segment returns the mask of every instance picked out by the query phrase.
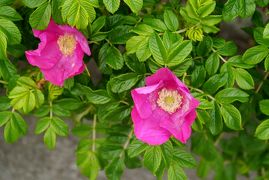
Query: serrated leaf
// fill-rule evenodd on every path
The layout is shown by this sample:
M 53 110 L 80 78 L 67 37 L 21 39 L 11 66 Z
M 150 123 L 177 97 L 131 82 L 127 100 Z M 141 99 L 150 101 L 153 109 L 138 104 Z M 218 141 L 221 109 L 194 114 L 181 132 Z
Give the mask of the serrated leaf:
M 168 180 L 187 180 L 187 177 L 182 168 L 178 163 L 174 161 L 169 167 L 168 170 Z
M 228 104 L 234 102 L 234 101 L 247 102 L 248 100 L 249 95 L 243 91 L 235 88 L 227 88 L 223 90 L 222 90 L 217 93 L 215 97 L 217 101 L 219 101 L 221 103 L 226 103 Z
M 45 117 L 37 121 L 36 127 L 35 130 L 35 134 L 41 134 L 43 132 L 49 127 L 51 120 L 49 117 Z
M 110 80 L 111 88 L 112 91 L 116 93 L 120 93 L 130 89 L 137 83 L 140 78 L 140 76 L 135 73 L 129 73 L 125 74 L 122 74 L 118 76 L 114 77 Z
M 131 159 L 132 158 L 137 156 L 146 150 L 148 146 L 142 142 L 136 139 L 134 139 L 130 144 L 128 147 L 128 155 Z
M 49 2 L 45 2 L 40 6 L 30 15 L 29 22 L 31 26 L 33 29 L 44 30 L 48 25 L 50 21 L 51 13 L 52 9 L 51 8 L 51 4 Z
M 54 131 L 57 135 L 62 136 L 67 136 L 68 134 L 68 125 L 61 119 L 57 117 L 53 117 L 51 120 L 50 126 L 51 124 L 50 128 L 53 128 Z
M 161 163 L 162 157 L 162 152 L 160 147 L 158 146 L 152 146 L 148 147 L 144 155 L 144 164 L 154 175 L 155 173 L 158 169 Z
M 4 6 L 0 7 L 0 16 L 1 18 L 5 18 L 10 20 L 13 21 L 17 21 L 22 20 L 22 18 L 20 14 L 16 12 L 16 10 L 9 6 Z
M 163 43 L 163 42 L 160 37 L 157 33 L 153 33 L 155 34 L 152 34 L 149 40 L 149 48 L 151 52 L 151 53 L 153 56 L 155 61 L 161 65 L 163 65 L 167 63 L 168 57 L 167 51 Z
M 19 30 L 15 24 L 13 22 L 6 19 L 0 19 L 0 31 L 1 31 L 6 35 L 8 40 L 8 44 L 12 45 L 17 44 L 19 44 L 21 41 L 21 34 Z
M 217 103 L 213 102 L 213 109 L 211 111 L 210 116 L 211 114 L 210 118 L 211 117 L 209 122 L 209 126 L 208 124 L 210 130 L 213 135 L 217 135 L 218 134 L 222 131 L 223 127 L 223 122 L 219 106 Z
M 114 14 L 118 9 L 120 5 L 120 0 L 103 0 L 103 2 L 106 8 L 110 13 Z
M 4 60 L 7 58 L 7 53 L 6 55 L 7 47 L 7 37 L 0 29 L 0 58 Z
M 235 69 L 235 78 L 237 83 L 239 87 L 246 90 L 253 89 L 254 87 L 254 82 L 252 76 L 245 70 L 240 68 L 236 68 L 238 69 Z
M 169 9 L 165 10 L 164 15 L 164 21 L 169 30 L 174 31 L 176 31 L 178 29 L 179 25 L 179 23 L 177 17 L 173 12 L 172 10 L 167 10 Z
M 181 166 L 181 167 L 192 168 L 196 167 L 196 162 L 193 156 L 189 153 L 183 150 L 179 149 L 175 149 L 173 152 L 173 154 L 174 158 L 173 158 L 175 162 Z
M 142 9 L 143 5 L 143 0 L 124 0 L 125 3 L 129 6 L 132 11 L 132 12 L 137 13 Z
M 26 6 L 30 8 L 34 8 L 39 6 L 45 2 L 47 1 L 45 0 L 22 0 L 22 1 Z

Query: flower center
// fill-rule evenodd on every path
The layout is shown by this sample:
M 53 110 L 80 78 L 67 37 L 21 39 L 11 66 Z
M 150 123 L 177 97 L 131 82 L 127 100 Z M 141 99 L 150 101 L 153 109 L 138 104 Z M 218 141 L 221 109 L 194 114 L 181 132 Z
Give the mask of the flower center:
M 59 48 L 63 55 L 68 56 L 73 54 L 76 47 L 76 42 L 77 44 L 75 37 L 73 35 L 67 34 L 63 34 L 65 35 L 62 35 L 58 38 L 57 43 L 59 47 Z
M 177 90 L 169 90 L 165 88 L 164 88 L 158 93 L 159 97 L 157 101 L 158 106 L 164 110 L 165 111 L 171 114 L 175 112 L 181 106 L 182 102 L 182 97 L 178 92 Z

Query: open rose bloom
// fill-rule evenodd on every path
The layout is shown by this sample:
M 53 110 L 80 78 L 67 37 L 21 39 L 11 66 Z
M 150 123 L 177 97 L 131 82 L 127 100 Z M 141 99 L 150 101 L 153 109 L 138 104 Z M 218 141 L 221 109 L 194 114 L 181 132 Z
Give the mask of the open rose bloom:
M 167 68 L 161 68 L 154 74 L 146 78 L 146 86 L 132 90 L 131 94 L 134 101 L 134 107 L 131 114 L 134 125 L 134 132 L 137 138 L 142 141 L 151 145 L 159 145 L 165 143 L 172 136 L 185 144 L 191 134 L 191 126 L 196 117 L 196 109 L 199 103 L 190 93 L 187 87 Z
M 87 39 L 83 35 L 83 34 L 76 29 L 67 25 L 57 25 L 52 19 L 46 29 L 41 31 L 39 30 L 33 30 L 34 36 L 40 39 L 41 41 L 38 46 L 38 49 L 34 50 L 26 51 L 26 56 L 28 61 L 31 65 L 39 67 L 41 71 L 44 75 L 45 79 L 58 86 L 63 86 L 65 79 L 72 77 L 83 72 L 84 68 L 83 58 L 85 53 L 89 56 L 91 53 L 88 44 Z

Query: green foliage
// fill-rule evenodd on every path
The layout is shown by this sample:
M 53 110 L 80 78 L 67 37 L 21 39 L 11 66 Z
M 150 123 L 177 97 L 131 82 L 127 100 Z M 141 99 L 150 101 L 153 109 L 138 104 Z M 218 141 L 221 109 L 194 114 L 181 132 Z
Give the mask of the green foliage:
M 49 149 L 55 149 L 58 137 L 75 136 L 79 139 L 76 151 L 76 163 L 81 173 L 89 179 L 98 179 L 99 171 L 104 171 L 108 179 L 121 179 L 125 169 L 146 168 L 159 179 L 180 180 L 189 178 L 184 169 L 194 168 L 201 179 L 207 179 L 213 175 L 215 179 L 237 179 L 238 175 L 247 176 L 254 171 L 258 179 L 268 179 L 269 152 L 267 142 L 269 138 L 269 80 L 269 26 L 267 17 L 269 0 L 228 0 L 224 1 L 204 0 L 189 0 L 185 2 L 177 0 L 162 1 L 152 0 L 26 0 L 19 1 L 8 0 L 0 0 L 0 126 L 3 130 L 3 137 L 6 142 L 13 143 L 26 135 L 28 128 L 23 115 L 36 115 L 35 134 L 43 136 L 44 144 Z M 163 67 L 168 67 L 187 86 L 191 94 L 201 103 L 196 111 L 197 117 L 192 126 L 192 135 L 186 146 L 173 137 L 161 145 L 151 146 L 136 139 L 131 114 L 134 105 L 130 92 L 135 88 L 144 86 L 146 77 Z M 24 50 L 36 49 L 39 40 L 35 40 L 31 29 L 45 30 L 52 18 L 57 24 L 66 24 L 78 29 L 87 38 L 92 53 L 90 57 L 84 56 L 86 71 L 67 80 L 62 88 L 47 82 L 39 69 L 28 64 Z M 246 33 L 242 37 L 235 32 L 239 28 Z M 227 28 L 219 29 L 226 26 L 227 20 L 229 24 L 228 33 Z M 243 26 L 237 24 L 247 21 Z M 230 28 L 231 24 L 238 27 Z M 76 48 L 81 48 L 79 42 Z

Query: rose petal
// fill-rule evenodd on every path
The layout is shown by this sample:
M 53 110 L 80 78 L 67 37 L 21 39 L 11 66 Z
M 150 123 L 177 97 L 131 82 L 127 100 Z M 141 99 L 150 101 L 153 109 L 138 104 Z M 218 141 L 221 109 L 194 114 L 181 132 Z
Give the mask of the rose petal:
M 134 132 L 137 138 L 142 141 L 151 145 L 159 145 L 164 143 L 169 139 L 171 135 L 168 131 L 164 129 L 159 126 L 159 117 L 153 117 L 145 119 L 142 119 L 139 115 L 136 109 L 137 108 L 133 108 L 131 114 L 134 125 Z

